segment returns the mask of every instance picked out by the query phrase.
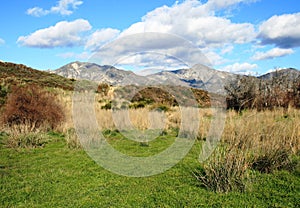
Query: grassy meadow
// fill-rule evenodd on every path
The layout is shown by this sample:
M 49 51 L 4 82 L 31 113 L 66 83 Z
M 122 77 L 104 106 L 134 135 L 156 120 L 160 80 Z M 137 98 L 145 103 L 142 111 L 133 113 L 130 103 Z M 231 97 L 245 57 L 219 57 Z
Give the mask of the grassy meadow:
M 241 112 L 227 111 L 224 131 L 220 143 L 209 159 L 201 163 L 198 159 L 202 146 L 206 139 L 213 116 L 212 110 L 207 108 L 199 108 L 200 119 L 199 132 L 195 143 L 187 156 L 172 168 L 158 175 L 140 178 L 120 176 L 106 170 L 93 161 L 82 148 L 74 130 L 72 119 L 72 92 L 57 90 L 56 95 L 63 107 L 66 117 L 65 121 L 51 130 L 39 129 L 31 132 L 27 125 L 11 127 L 2 126 L 0 137 L 0 207 L 7 207 L 300 207 L 300 111 L 292 108 L 260 111 L 252 110 L 245 110 Z M 139 157 L 144 157 L 157 154 L 172 144 L 177 136 L 181 120 L 179 107 L 171 107 L 166 111 L 160 111 L 153 117 L 158 118 L 155 123 L 165 122 L 164 128 L 160 135 L 154 140 L 146 143 L 133 141 L 125 137 L 116 129 L 111 114 L 111 110 L 101 108 L 106 102 L 100 102 L 101 96 L 95 99 L 95 114 L 99 125 L 108 142 L 116 149 L 128 155 Z M 129 113 L 134 126 L 142 131 L 149 127 L 148 117 L 152 111 L 147 108 L 129 109 Z

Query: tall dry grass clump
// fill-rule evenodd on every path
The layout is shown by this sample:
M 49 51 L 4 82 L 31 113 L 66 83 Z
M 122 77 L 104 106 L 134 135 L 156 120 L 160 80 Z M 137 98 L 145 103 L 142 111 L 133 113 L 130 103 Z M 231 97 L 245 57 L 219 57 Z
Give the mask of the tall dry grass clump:
M 203 165 L 202 170 L 198 170 L 194 172 L 194 176 L 209 190 L 217 192 L 224 192 L 224 193 L 232 191 L 245 191 L 248 178 L 249 175 L 247 171 L 250 165 L 248 159 L 242 151 L 233 148 L 229 146 L 219 146 L 210 158 L 201 165 Z
M 232 146 L 245 152 L 251 152 L 252 156 L 252 168 L 261 172 L 269 173 L 281 169 L 289 169 L 291 164 L 290 156 L 298 153 L 300 149 L 300 111 L 295 109 L 290 109 L 287 111 L 283 109 L 275 109 L 277 110 L 270 111 L 270 110 L 258 112 L 255 110 L 247 111 L 240 115 L 233 111 L 229 112 L 226 126 L 223 135 L 223 142 L 231 145 Z
M 12 148 L 37 148 L 42 147 L 46 144 L 47 144 L 49 140 L 49 136 L 43 132 L 37 131 L 31 132 L 27 131 L 27 126 L 25 125 L 23 126 L 15 126 L 10 128 L 8 132 L 9 136 L 8 137 L 4 142 L 7 147 Z M 21 132 L 20 131 L 21 127 L 26 129 Z M 22 133 L 22 132 L 26 132 L 27 133 Z
M 73 107 L 72 101 L 73 103 L 73 91 L 66 91 L 64 90 L 56 89 L 57 97 L 58 100 L 61 105 L 65 115 L 65 119 L 63 123 L 60 124 L 57 128 L 57 130 L 63 134 L 68 147 L 72 149 L 76 149 L 81 148 L 81 144 L 74 127 L 73 118 L 72 105 Z
M 299 155 L 300 149 L 300 110 L 290 108 L 289 110 L 284 109 L 266 110 L 264 111 L 250 110 L 239 113 L 235 111 L 228 111 L 225 127 L 220 145 L 209 159 L 202 164 L 203 168 L 202 172 L 196 172 L 195 175 L 199 181 L 211 190 L 218 192 L 227 192 L 233 190 L 243 190 L 246 186 L 247 176 L 247 170 L 254 170 L 263 173 L 271 173 L 282 169 L 291 170 L 294 168 L 295 164 L 292 158 L 295 155 Z

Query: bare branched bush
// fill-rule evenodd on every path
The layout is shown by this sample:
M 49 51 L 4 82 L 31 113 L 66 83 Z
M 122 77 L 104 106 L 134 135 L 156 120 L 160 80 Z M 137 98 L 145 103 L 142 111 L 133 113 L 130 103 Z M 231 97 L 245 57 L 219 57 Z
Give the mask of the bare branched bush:
M 21 126 L 19 127 L 26 126 L 27 132 L 33 132 L 37 130 L 42 128 L 46 130 L 54 129 L 64 121 L 64 113 L 60 104 L 56 101 L 56 97 L 37 86 L 31 85 L 25 86 L 15 87 L 9 95 L 8 95 L 6 103 L 4 107 L 5 109 L 2 116 L 2 124 L 3 124 L 10 128 L 12 127 Z M 21 130 L 24 128 L 20 128 L 20 132 Z
M 231 108 L 239 111 L 246 108 L 251 108 L 255 107 L 253 106 L 256 101 L 255 100 L 257 96 L 258 90 L 257 81 L 255 77 L 238 76 L 236 80 L 231 81 L 226 87 L 225 85 L 225 89 L 227 92 L 227 104 L 228 108 Z
M 285 108 L 292 107 L 300 108 L 300 76 L 292 77 L 288 74 L 284 74 L 282 75 L 274 76 L 268 79 L 244 76 L 238 76 L 236 80 L 231 81 L 225 88 L 227 92 L 227 104 L 228 108 L 234 109 L 240 111 L 244 109 L 252 109 L 254 108 L 259 110 L 268 109 L 273 109 L 277 107 L 281 107 Z

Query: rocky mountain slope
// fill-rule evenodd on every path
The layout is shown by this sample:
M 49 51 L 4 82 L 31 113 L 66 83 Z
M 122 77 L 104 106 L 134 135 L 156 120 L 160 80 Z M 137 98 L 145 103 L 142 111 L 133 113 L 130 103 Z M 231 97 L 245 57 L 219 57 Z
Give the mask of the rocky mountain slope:
M 113 85 L 121 85 L 126 83 L 129 84 L 137 84 L 145 82 L 147 79 L 141 76 L 137 75 L 130 71 L 127 71 L 115 68 L 116 67 L 106 65 L 102 66 L 93 63 L 83 62 L 72 62 L 58 69 L 53 71 L 48 71 L 51 73 L 57 74 L 64 77 L 72 79 L 83 80 L 87 80 L 106 83 Z
M 50 72 L 69 78 L 78 79 L 78 80 L 83 79 L 95 81 L 100 82 L 104 82 L 108 83 L 112 85 L 128 85 L 132 84 L 139 85 L 172 85 L 181 86 L 204 89 L 210 92 L 219 93 L 224 93 L 224 85 L 229 81 L 233 80 L 237 75 L 225 72 L 218 71 L 203 65 L 196 65 L 189 69 L 182 69 L 171 71 L 165 71 L 145 76 L 141 76 L 137 75 L 131 71 L 127 71 L 116 68 L 112 66 L 101 66 L 93 63 L 81 62 L 73 62 L 62 67 L 56 70 Z
M 224 86 L 230 81 L 236 78 L 237 75 L 225 72 L 215 70 L 206 66 L 198 64 L 200 65 L 196 65 L 189 69 L 181 69 L 172 71 L 168 71 L 160 72 L 147 77 L 154 80 L 159 80 L 160 83 L 168 82 L 177 85 L 185 86 L 194 88 L 198 88 L 206 90 L 210 92 L 219 93 L 224 93 Z

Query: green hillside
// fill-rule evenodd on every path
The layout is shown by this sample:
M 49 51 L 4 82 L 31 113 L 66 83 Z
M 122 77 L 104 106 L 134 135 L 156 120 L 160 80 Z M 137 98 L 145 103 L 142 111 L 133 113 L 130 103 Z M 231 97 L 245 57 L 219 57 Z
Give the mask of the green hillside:
M 71 80 L 58 75 L 49 73 L 50 72 L 36 70 L 26 66 L 22 64 L 18 64 L 6 62 L 0 62 L 0 81 L 1 85 L 8 85 L 31 84 L 36 84 L 43 87 L 60 88 L 66 90 L 72 90 L 73 88 L 73 81 Z

